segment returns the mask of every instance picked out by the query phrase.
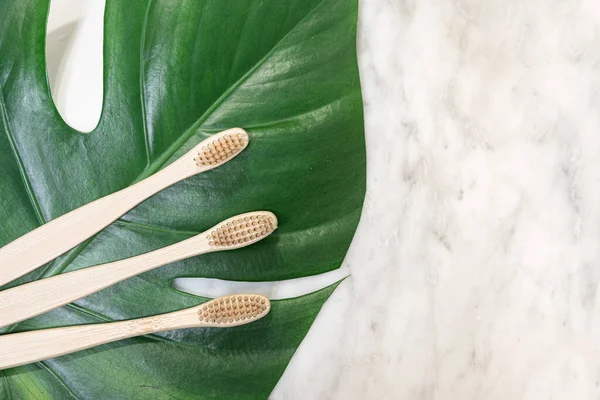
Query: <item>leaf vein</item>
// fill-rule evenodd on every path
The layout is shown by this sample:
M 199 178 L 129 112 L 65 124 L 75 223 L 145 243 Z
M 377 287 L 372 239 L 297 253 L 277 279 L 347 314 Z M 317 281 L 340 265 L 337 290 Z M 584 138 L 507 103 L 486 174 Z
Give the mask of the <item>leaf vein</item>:
M 4 97 L 2 92 L 0 89 L 0 115 L 5 126 L 5 130 L 11 149 L 19 170 L 24 186 L 35 214 L 41 226 L 45 221 L 38 201 L 31 185 L 31 182 L 19 153 L 11 130 L 5 105 Z
M 137 182 L 153 174 L 163 167 L 173 154 L 182 147 L 212 114 L 217 109 L 245 82 L 261 67 L 265 64 L 270 57 L 274 54 L 280 44 L 290 36 L 325 0 L 321 0 L 283 36 L 273 45 L 272 49 L 268 52 L 240 78 L 229 87 L 183 134 L 179 139 L 178 139 L 153 162 L 141 173 L 134 182 Z
M 63 379 L 49 366 L 44 362 L 42 360 L 41 362 L 37 362 L 36 364 L 43 369 L 59 383 L 71 397 L 77 400 L 81 400 L 67 385 Z
M 120 219 L 115 222 L 116 225 L 120 225 L 126 227 L 132 227 L 150 231 L 184 236 L 189 237 L 197 235 L 202 232 L 192 231 L 188 231 L 184 230 L 165 227 L 157 225 L 150 224 L 137 222 L 129 220 Z
M 5 390 L 6 394 L 7 392 L 8 400 L 12 400 L 12 394 L 10 388 L 10 382 L 8 378 L 4 372 L 0 371 L 0 373 L 4 379 L 6 385 Z
M 148 0 L 148 4 L 146 10 L 142 27 L 142 31 L 140 43 L 140 94 L 141 108 L 143 131 L 147 163 L 147 167 L 151 161 L 151 151 L 150 140 L 147 121 L 146 108 L 145 76 L 144 59 L 144 51 L 146 39 L 147 25 L 149 15 L 153 0 Z

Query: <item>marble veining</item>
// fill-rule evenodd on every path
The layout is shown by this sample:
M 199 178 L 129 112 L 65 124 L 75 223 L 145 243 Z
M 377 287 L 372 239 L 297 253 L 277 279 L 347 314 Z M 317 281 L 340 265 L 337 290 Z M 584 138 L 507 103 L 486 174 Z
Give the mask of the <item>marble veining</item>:
M 591 399 L 600 397 L 600 170 L 600 3 L 592 0 L 487 0 L 425 1 L 393 0 L 364 0 L 360 1 L 359 58 L 364 96 L 368 161 L 368 191 L 363 218 L 345 264 L 352 273 L 326 305 L 271 397 L 275 399 L 462 399 Z

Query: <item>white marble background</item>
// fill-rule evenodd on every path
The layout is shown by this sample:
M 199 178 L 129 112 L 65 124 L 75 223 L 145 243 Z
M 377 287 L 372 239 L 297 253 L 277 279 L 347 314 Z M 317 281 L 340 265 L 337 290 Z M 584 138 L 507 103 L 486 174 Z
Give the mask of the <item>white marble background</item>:
M 360 0 L 359 57 L 364 94 L 368 158 L 368 191 L 363 218 L 343 269 L 352 273 L 329 300 L 271 397 L 276 400 L 433 399 L 437 400 L 504 399 L 595 399 L 600 397 L 600 300 L 597 294 L 600 277 L 600 84 L 600 3 L 596 0 Z M 77 98 L 77 87 L 66 83 L 60 93 L 72 100 L 71 116 L 82 115 L 81 107 L 94 111 L 94 99 Z M 98 22 L 84 20 L 77 29 L 80 37 L 99 34 Z M 93 111 L 80 121 L 65 118 L 81 130 L 95 127 Z M 54 37 L 56 45 L 84 46 L 59 32 Z M 54 60 L 64 71 L 72 67 L 72 60 Z M 79 73 L 102 74 L 92 68 L 78 68 Z M 87 0 L 88 8 L 96 14 L 97 1 Z M 85 88 L 85 92 L 95 94 L 102 86 Z M 70 1 L 53 0 L 57 7 Z M 90 56 L 76 62 L 94 62 Z
M 276 399 L 599 399 L 600 393 L 600 147 L 600 3 L 596 0 L 455 0 L 362 0 L 360 6 L 360 64 L 365 104 L 368 159 L 368 194 L 362 222 L 346 262 L 352 274 L 326 305 L 272 397 Z

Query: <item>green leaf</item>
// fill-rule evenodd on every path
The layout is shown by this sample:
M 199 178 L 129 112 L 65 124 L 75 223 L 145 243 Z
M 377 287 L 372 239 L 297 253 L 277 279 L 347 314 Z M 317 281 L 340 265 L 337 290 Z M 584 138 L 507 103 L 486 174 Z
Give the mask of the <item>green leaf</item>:
M 227 165 L 181 182 L 149 199 L 93 238 L 58 259 L 20 279 L 17 283 L 136 255 L 188 238 L 237 213 L 264 209 L 277 213 L 281 228 L 269 238 L 248 248 L 196 257 L 140 275 L 72 304 L 9 328 L 13 331 L 140 317 L 193 306 L 207 300 L 174 290 L 170 281 L 181 276 L 257 281 L 278 280 L 314 275 L 339 268 L 358 224 L 365 191 L 365 159 L 362 103 L 356 59 L 357 0 L 108 0 L 105 14 L 103 111 L 97 128 L 86 134 L 72 130 L 60 117 L 52 101 L 46 75 L 44 48 L 49 0 L 0 0 L 0 246 L 7 243 L 45 222 L 154 173 L 211 134 L 237 125 L 246 129 L 252 138 L 249 148 Z M 267 398 L 334 286 L 304 297 L 274 302 L 270 316 L 254 324 L 229 330 L 189 329 L 135 338 L 35 364 L 0 372 L 0 395 L 8 399 L 77 398 L 85 399 L 184 398 L 212 399 Z

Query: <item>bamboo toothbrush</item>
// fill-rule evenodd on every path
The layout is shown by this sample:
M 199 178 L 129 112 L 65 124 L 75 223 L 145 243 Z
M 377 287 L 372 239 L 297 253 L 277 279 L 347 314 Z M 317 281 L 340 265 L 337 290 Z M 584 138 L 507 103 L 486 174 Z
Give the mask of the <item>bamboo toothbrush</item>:
M 247 147 L 249 139 L 247 134 L 242 128 L 233 128 L 214 135 L 200 143 L 187 153 L 164 169 L 130 187 L 106 196 L 70 212 L 45 224 L 8 244 L 0 249 L 0 287 L 54 259 L 100 231 L 137 205 L 158 192 L 184 179 L 220 166 L 233 158 Z
M 0 293 L 0 327 L 12 324 L 43 313 L 72 302 L 136 275 L 170 263 L 194 256 L 211 252 L 236 249 L 247 246 L 261 240 L 273 232 L 277 227 L 277 219 L 271 212 L 259 211 L 239 215 L 226 220 L 206 231 L 191 238 L 158 250 L 127 259 L 78 270 L 35 281 L 5 290 Z
M 262 295 L 240 294 L 218 298 L 198 306 L 175 312 L 135 320 L 47 329 L 10 334 L 0 336 L 0 370 L 10 368 L 67 354 L 123 339 L 158 332 L 185 328 L 200 327 L 208 327 L 227 328 L 246 324 L 259 320 L 270 312 L 270 301 Z

